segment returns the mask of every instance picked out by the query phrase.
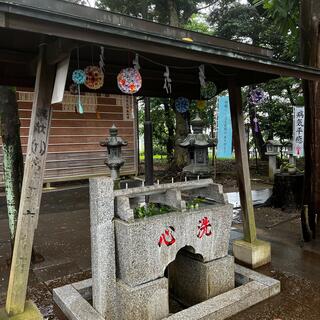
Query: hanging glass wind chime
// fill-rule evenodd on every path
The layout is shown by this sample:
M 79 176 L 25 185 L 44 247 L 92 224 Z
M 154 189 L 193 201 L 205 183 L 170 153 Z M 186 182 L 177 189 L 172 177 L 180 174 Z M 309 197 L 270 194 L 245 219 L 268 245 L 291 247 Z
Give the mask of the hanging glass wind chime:
M 70 92 L 73 94 L 77 94 L 78 96 L 78 98 L 76 104 L 76 110 L 79 114 L 83 114 L 84 113 L 84 109 L 82 104 L 81 101 L 80 85 L 83 85 L 86 81 L 86 76 L 85 72 L 81 69 L 80 68 L 79 49 L 78 47 L 77 50 L 77 57 L 78 69 L 74 70 L 72 75 L 72 79 L 74 83 L 74 84 L 70 86 Z
M 140 67 L 139 62 L 139 57 L 137 53 L 133 62 L 134 67 L 130 67 L 122 69 L 118 75 L 117 78 L 118 87 L 120 91 L 126 94 L 132 94 L 137 93 L 140 89 L 142 85 L 142 79 L 141 75 L 139 71 Z
M 257 115 L 257 106 L 260 105 L 266 101 L 267 97 L 266 93 L 260 88 L 255 88 L 249 92 L 248 99 L 250 104 L 254 105 L 254 116 L 253 120 L 254 124 L 254 130 L 257 134 L 259 131 L 259 125 Z
M 92 65 L 86 67 L 84 71 L 86 75 L 86 79 L 85 84 L 86 87 L 92 90 L 96 90 L 101 88 L 103 86 L 104 82 L 104 70 L 103 72 L 104 63 L 103 58 L 104 60 L 104 48 L 100 46 L 100 57 L 99 66 L 93 64 L 93 52 L 91 52 L 92 60 Z

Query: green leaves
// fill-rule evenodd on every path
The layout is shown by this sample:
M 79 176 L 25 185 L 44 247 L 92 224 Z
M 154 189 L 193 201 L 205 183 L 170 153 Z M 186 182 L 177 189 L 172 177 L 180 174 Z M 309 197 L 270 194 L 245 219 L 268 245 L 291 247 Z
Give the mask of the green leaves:
M 267 12 L 268 16 L 272 19 L 275 25 L 282 34 L 287 37 L 291 38 L 290 47 L 292 52 L 297 52 L 299 33 L 299 0 L 255 0 L 254 2 L 257 7 L 263 5 L 263 7 Z
M 184 25 L 184 28 L 192 31 L 199 32 L 207 34 L 213 34 L 213 30 L 212 30 L 207 22 L 206 23 L 207 16 L 203 14 L 196 14 L 194 13 L 190 18 L 188 22 Z
M 174 210 L 170 207 L 166 205 L 151 203 L 150 203 L 143 206 L 135 208 L 134 211 L 134 217 L 137 218 L 142 218 L 154 216 L 156 215 L 168 213 L 173 211 Z

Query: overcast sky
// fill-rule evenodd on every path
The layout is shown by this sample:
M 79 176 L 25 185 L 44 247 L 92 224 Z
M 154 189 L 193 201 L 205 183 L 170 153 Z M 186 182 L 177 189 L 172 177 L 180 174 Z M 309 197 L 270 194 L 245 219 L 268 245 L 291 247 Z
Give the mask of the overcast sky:
M 95 1 L 95 0 L 88 0 L 88 1 L 93 8 Z

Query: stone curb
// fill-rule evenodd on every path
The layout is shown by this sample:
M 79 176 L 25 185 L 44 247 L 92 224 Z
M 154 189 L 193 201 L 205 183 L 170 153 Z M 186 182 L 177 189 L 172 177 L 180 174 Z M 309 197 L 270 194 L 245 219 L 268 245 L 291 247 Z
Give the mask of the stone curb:
M 223 320 L 260 302 L 280 293 L 280 281 L 274 279 L 251 270 L 242 266 L 235 264 L 236 279 L 241 282 L 239 286 L 234 289 L 172 315 L 167 318 L 169 320 Z M 62 287 L 53 290 L 53 299 L 57 306 L 69 320 L 104 320 L 92 306 L 85 300 L 90 298 L 92 281 L 89 279 L 83 281 Z

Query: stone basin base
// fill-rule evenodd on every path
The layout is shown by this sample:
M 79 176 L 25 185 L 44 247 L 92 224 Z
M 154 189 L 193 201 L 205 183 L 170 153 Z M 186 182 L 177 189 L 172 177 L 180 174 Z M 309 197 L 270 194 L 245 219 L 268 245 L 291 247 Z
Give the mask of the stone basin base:
M 193 259 L 194 255 L 188 254 L 188 252 L 181 252 L 177 256 L 175 261 L 169 265 L 169 277 L 170 293 L 172 293 L 175 299 L 185 306 L 189 307 L 207 300 L 218 295 L 233 289 L 235 285 L 234 256 L 228 256 L 208 262 L 204 262 Z
M 225 319 L 233 315 L 275 295 L 280 292 L 280 282 L 272 278 L 263 275 L 239 265 L 235 264 L 235 276 L 237 287 L 224 293 L 176 313 L 171 315 L 163 319 L 176 320 L 184 320 L 188 319 L 192 320 L 209 319 L 220 320 Z M 90 279 L 57 288 L 53 290 L 53 297 L 57 314 L 59 314 L 61 320 L 65 319 L 74 320 L 105 320 L 92 306 L 89 302 L 92 298 L 92 281 Z M 164 290 L 166 287 L 166 283 L 161 283 L 160 286 L 162 285 Z

